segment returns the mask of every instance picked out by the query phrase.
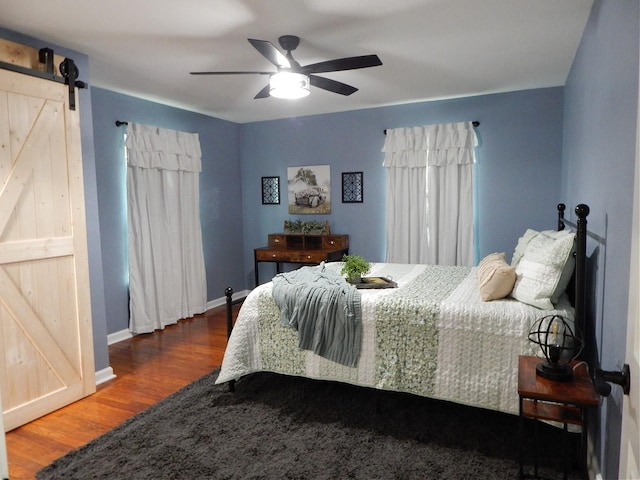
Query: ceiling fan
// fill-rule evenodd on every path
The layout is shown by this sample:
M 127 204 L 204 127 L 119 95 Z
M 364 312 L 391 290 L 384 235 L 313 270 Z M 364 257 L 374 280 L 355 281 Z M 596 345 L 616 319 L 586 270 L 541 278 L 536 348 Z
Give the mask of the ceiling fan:
M 270 75 L 269 84 L 256 94 L 255 99 L 265 98 L 272 96 L 283 98 L 299 98 L 309 94 L 309 85 L 335 93 L 347 96 L 355 93 L 358 89 L 350 85 L 314 74 L 372 67 L 382 65 L 382 63 L 377 55 L 368 55 L 342 58 L 320 62 L 302 66 L 293 58 L 291 52 L 297 48 L 300 41 L 299 37 L 292 35 L 284 35 L 279 38 L 279 43 L 286 54 L 281 53 L 271 42 L 263 40 L 247 39 L 261 54 L 277 67 L 277 72 L 255 71 L 217 71 L 189 72 L 193 75 L 224 75 L 247 74 Z

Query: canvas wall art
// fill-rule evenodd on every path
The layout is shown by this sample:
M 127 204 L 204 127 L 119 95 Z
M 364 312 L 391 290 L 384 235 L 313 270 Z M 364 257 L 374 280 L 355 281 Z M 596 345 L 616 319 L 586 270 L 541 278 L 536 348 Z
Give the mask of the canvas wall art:
M 327 214 L 331 212 L 330 165 L 317 165 L 315 166 L 304 166 L 288 167 L 288 211 L 292 214 Z

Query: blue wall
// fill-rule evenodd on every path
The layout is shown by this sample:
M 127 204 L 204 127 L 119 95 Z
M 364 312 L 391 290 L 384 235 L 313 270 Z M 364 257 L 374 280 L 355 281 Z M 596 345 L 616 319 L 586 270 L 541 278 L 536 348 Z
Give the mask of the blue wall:
M 594 275 L 592 293 L 588 298 L 589 321 L 592 326 L 591 335 L 596 344 L 596 363 L 606 370 L 620 370 L 623 364 L 626 345 L 629 265 L 636 138 L 636 122 L 638 110 L 639 27 L 640 13 L 638 0 L 596 0 L 565 88 L 565 112 L 562 185 L 566 198 L 573 203 L 587 203 L 591 208 L 588 227 L 590 231 L 603 238 L 603 242 L 589 240 L 590 269 Z M 618 466 L 622 403 L 622 390 L 615 386 L 611 396 L 605 399 L 600 410 L 596 436 L 596 445 L 604 478 L 618 478 Z
M 98 180 L 97 186 L 104 267 L 105 296 L 107 300 L 107 332 L 114 333 L 128 328 L 128 271 L 127 264 L 126 169 L 124 161 L 124 135 L 126 127 L 115 127 L 115 120 L 141 123 L 199 134 L 202 153 L 202 171 L 200 175 L 200 197 L 204 252 L 206 267 L 208 301 L 224 297 L 224 290 L 228 285 L 239 291 L 246 286 L 242 278 L 242 208 L 238 140 L 238 126 L 233 123 L 93 87 L 96 169 Z
M 477 130 L 479 141 L 475 171 L 477 206 L 477 259 L 495 251 L 505 251 L 509 259 L 518 239 L 526 228 L 546 229 L 555 227 L 554 217 L 555 207 L 560 200 L 563 106 L 563 89 L 559 87 L 441 101 L 419 103 L 273 121 L 249 123 L 240 126 L 244 237 L 245 280 L 253 286 L 253 248 L 265 245 L 268 233 L 281 232 L 284 219 L 303 217 L 289 214 L 286 202 L 287 167 L 305 165 L 331 165 L 332 213 L 326 216 L 310 215 L 309 219 L 329 220 L 331 232 L 350 234 L 350 250 L 372 261 L 383 261 L 385 257 L 385 203 L 386 173 L 383 164 L 384 129 L 439 123 L 477 120 L 481 122 Z M 341 172 L 362 170 L 364 181 L 364 204 L 341 204 Z M 282 204 L 278 205 L 261 205 L 261 176 L 280 176 Z M 275 272 L 273 265 L 260 264 L 260 283 L 269 280 Z

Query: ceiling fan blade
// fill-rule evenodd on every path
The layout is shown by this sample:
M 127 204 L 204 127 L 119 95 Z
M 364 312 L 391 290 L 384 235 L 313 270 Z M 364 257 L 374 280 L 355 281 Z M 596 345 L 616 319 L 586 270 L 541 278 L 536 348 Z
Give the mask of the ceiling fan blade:
M 314 75 L 309 75 L 310 84 L 314 86 L 331 92 L 336 93 L 347 96 L 354 93 L 359 90 L 354 87 L 347 84 L 323 77 L 319 77 Z
M 282 68 L 291 68 L 291 64 L 285 55 L 280 52 L 271 42 L 263 40 L 249 39 L 247 40 L 265 57 L 271 62 L 275 65 Z
M 253 71 L 197 71 L 195 72 L 190 72 L 191 75 L 230 75 L 247 74 L 270 75 L 275 72 Z
M 318 73 L 366 68 L 382 65 L 381 61 L 377 55 L 366 55 L 364 56 L 349 57 L 320 62 L 303 66 L 298 70 L 302 73 Z
M 267 98 L 270 97 L 270 86 L 268 83 L 263 89 L 258 92 L 254 98 L 255 99 Z

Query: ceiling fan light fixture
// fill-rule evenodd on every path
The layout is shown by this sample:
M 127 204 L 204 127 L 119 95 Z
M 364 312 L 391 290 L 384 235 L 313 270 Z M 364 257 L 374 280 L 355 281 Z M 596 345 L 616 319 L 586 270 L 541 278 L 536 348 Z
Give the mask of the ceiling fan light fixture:
M 309 76 L 300 73 L 290 72 L 280 72 L 270 76 L 270 86 L 269 93 L 272 97 L 287 99 L 296 99 L 305 97 L 310 94 L 309 81 Z

